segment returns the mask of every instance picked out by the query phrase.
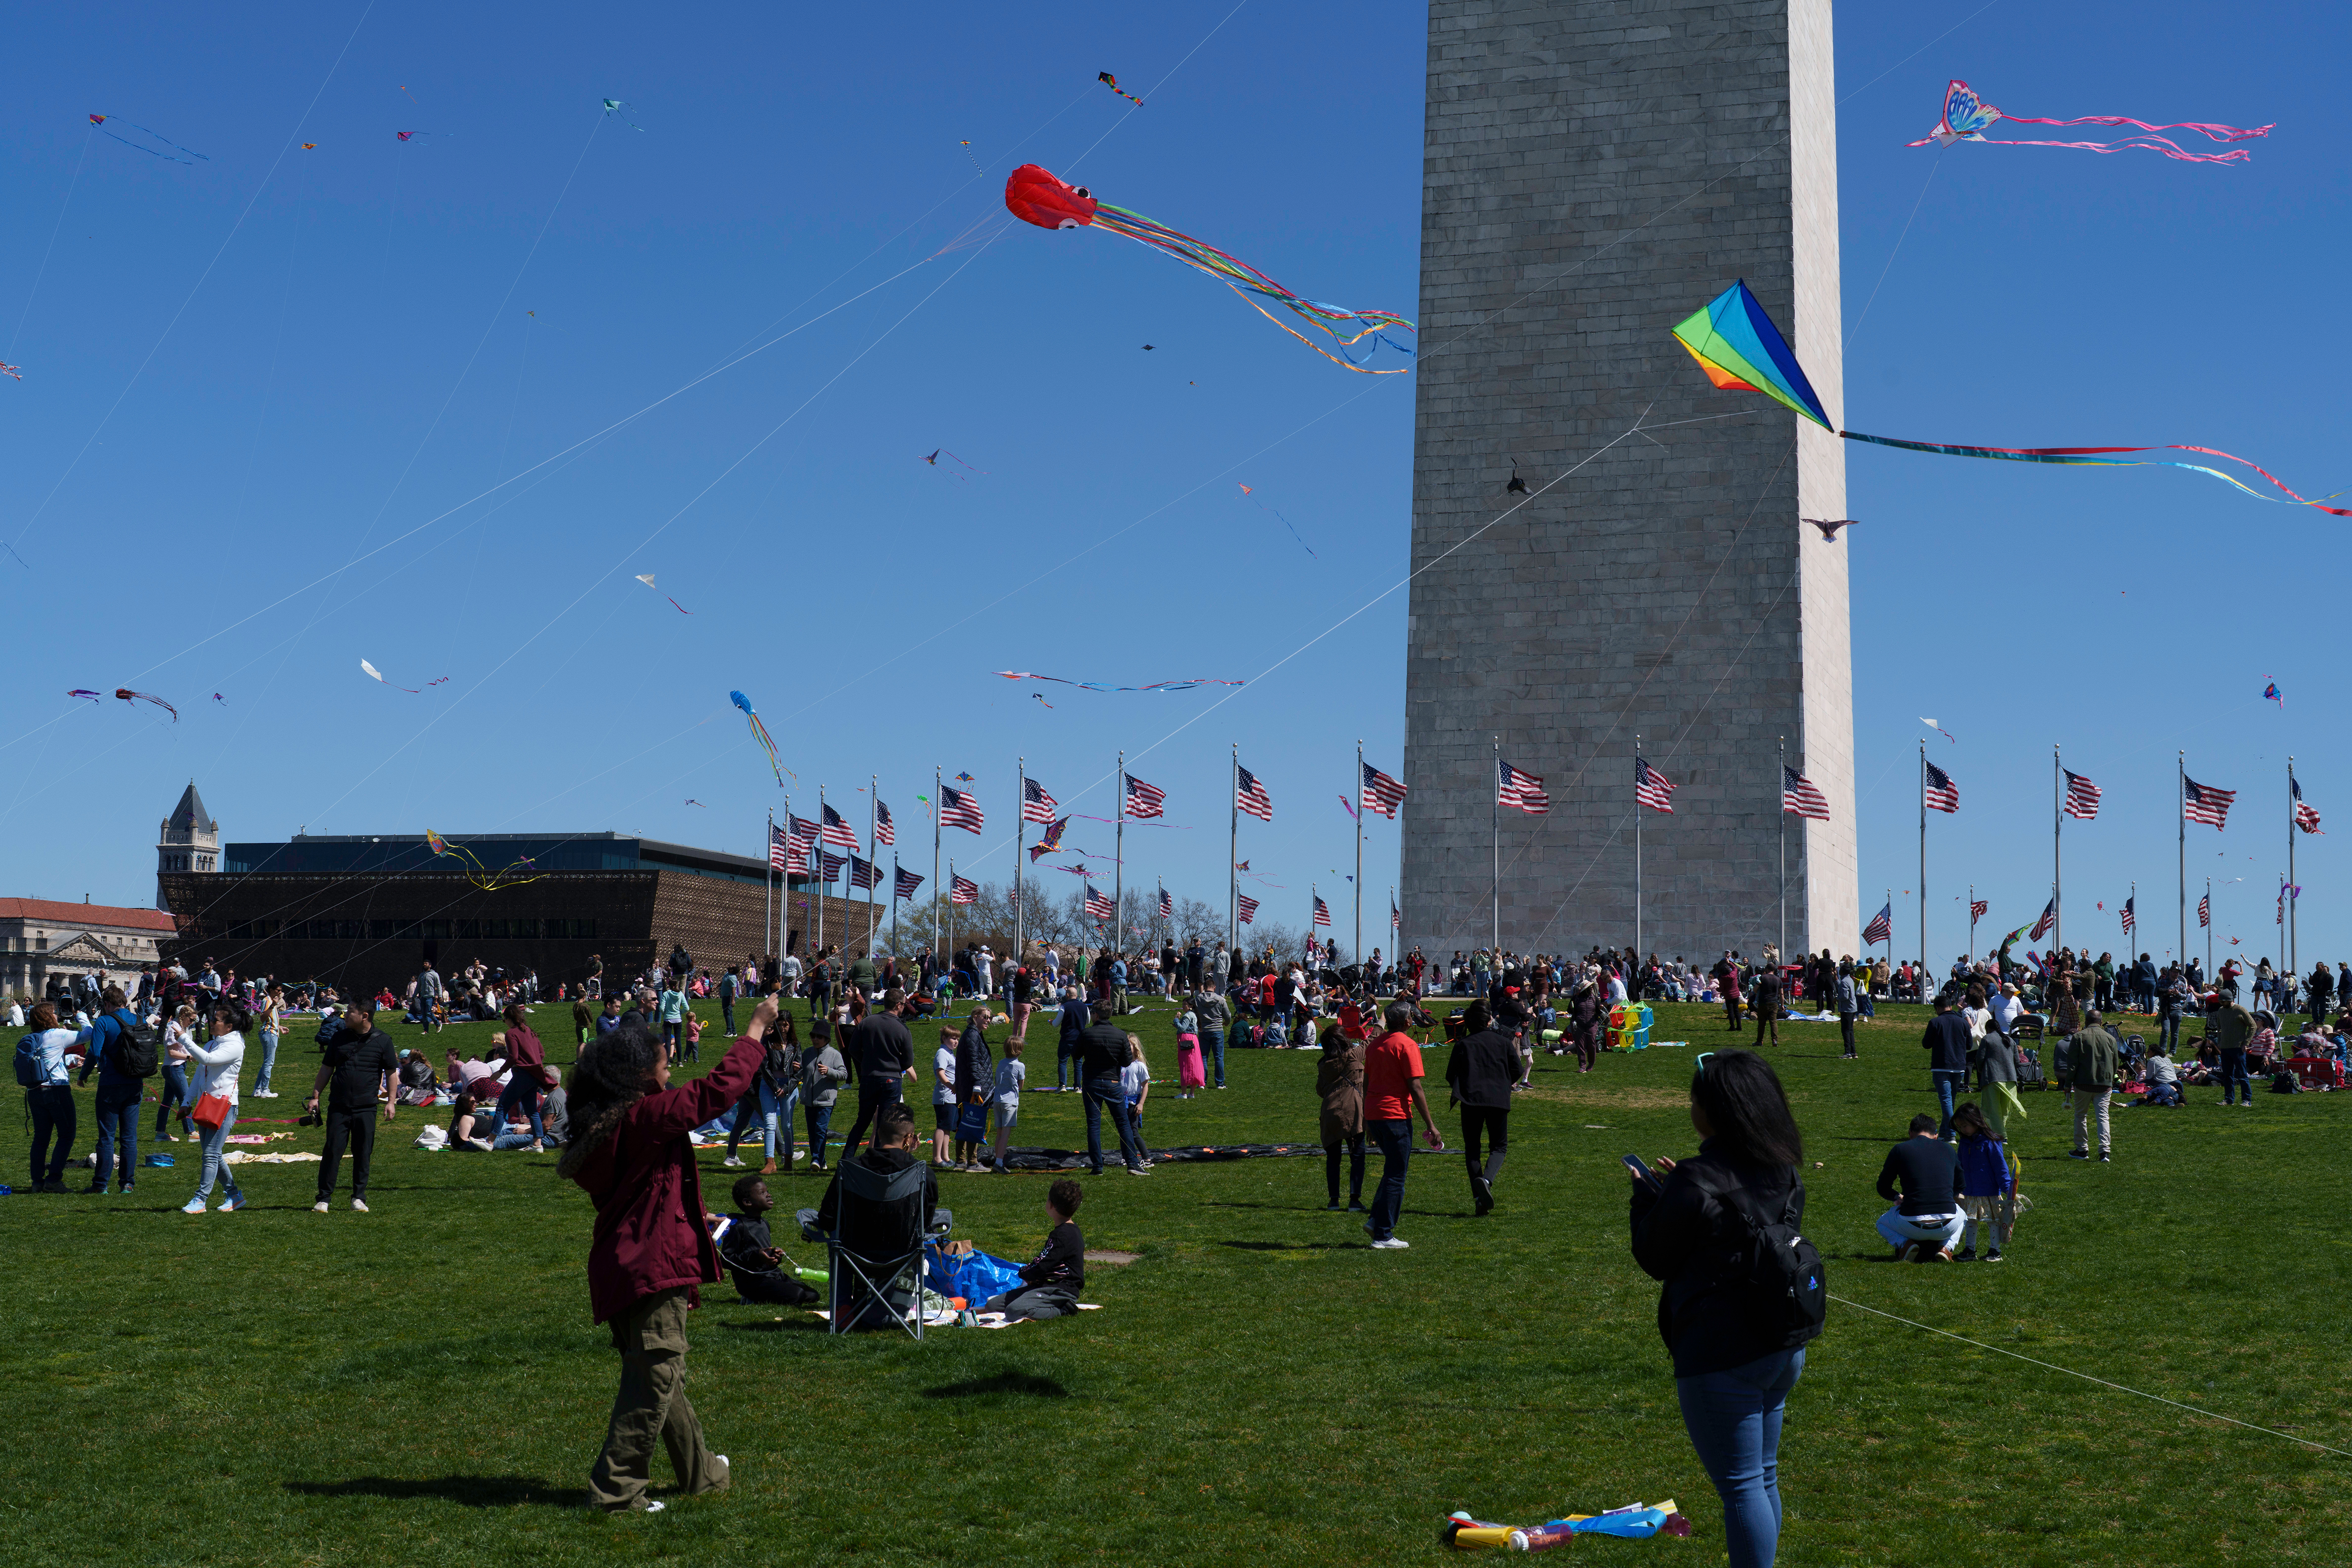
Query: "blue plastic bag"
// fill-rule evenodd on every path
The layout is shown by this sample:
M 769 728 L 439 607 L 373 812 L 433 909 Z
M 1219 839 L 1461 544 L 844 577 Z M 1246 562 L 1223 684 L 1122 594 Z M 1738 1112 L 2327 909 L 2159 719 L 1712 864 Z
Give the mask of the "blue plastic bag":
M 965 1255 L 949 1255 L 938 1243 L 926 1248 L 925 1286 L 943 1296 L 961 1297 L 975 1306 L 995 1296 L 1024 1289 L 1016 1263 L 975 1250 Z

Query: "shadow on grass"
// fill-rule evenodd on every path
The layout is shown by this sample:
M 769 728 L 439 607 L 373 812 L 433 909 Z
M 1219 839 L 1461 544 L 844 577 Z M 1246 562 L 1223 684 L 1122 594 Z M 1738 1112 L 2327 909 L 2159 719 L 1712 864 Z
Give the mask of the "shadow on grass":
M 1278 1253 L 1282 1252 L 1343 1249 L 1362 1244 L 1355 1243 L 1322 1241 L 1309 1242 L 1227 1240 L 1218 1244 L 1225 1248 L 1243 1250 Z
M 448 1475 L 434 1478 L 359 1477 L 334 1482 L 288 1481 L 283 1489 L 298 1495 L 336 1498 L 371 1495 L 403 1501 L 436 1498 L 468 1507 L 497 1508 L 532 1504 L 581 1509 L 590 1501 L 586 1488 L 558 1487 L 541 1479 L 529 1477 Z
M 1054 1379 L 1020 1372 L 1006 1370 L 986 1376 L 923 1390 L 922 1396 L 930 1399 L 950 1399 L 1008 1394 L 1058 1399 L 1070 1396 L 1066 1387 Z
M 793 1317 L 763 1319 L 759 1321 L 720 1321 L 719 1326 L 737 1332 L 768 1333 L 824 1332 L 829 1327 L 826 1322 L 803 1312 Z

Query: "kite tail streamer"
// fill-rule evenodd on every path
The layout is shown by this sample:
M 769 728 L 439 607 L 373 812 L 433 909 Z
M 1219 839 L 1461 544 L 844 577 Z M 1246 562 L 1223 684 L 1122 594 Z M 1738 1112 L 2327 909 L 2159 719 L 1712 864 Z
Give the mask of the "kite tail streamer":
M 2255 128 L 2240 128 L 2208 122 L 2178 122 L 2158 125 L 2126 117 L 2092 116 L 2069 119 L 2018 116 L 2003 112 L 2001 118 L 2012 122 L 2060 126 L 2092 124 L 2114 126 L 2128 125 L 2150 133 L 2175 130 L 2194 131 L 2218 141 L 2231 141 L 2266 137 L 2275 123 Z
M 1306 299 L 1228 253 L 1131 210 L 1100 203 L 1095 209 L 1092 223 L 1162 251 L 1234 288 L 1272 322 L 1334 362 L 1365 374 L 1403 373 L 1400 371 L 1373 371 L 1341 353 L 1335 354 L 1247 298 L 1251 293 L 1272 300 L 1330 339 L 1343 350 L 1370 337 L 1409 354 L 1414 351 L 1384 336 L 1384 329 L 1416 330 L 1412 321 L 1384 311 L 1356 311 L 1330 304 Z
M 2066 465 L 2111 466 L 2168 466 L 2208 475 L 2252 497 L 2271 503 L 2305 506 L 2340 517 L 2352 517 L 2352 511 L 2300 496 L 2256 464 L 2216 449 L 2175 444 L 2158 447 L 2136 446 L 2066 448 L 2011 449 L 1908 441 L 1841 430 L 1842 437 L 1901 449 L 1949 455 Z M 2149 452 L 2157 450 L 2180 450 L 2215 456 L 2247 466 L 2276 486 L 2285 497 L 2266 495 L 2229 474 L 2201 465 L 2158 459 L 2126 459 L 2098 455 L 2105 454 Z
M 2250 162 L 2252 154 L 2243 149 L 2210 154 L 2188 152 L 2167 138 L 2152 135 L 2135 135 L 2109 143 L 1984 138 L 1985 144 L 2054 148 L 2089 151 L 2104 154 L 2128 150 L 2153 150 L 2176 161 L 2222 164 Z

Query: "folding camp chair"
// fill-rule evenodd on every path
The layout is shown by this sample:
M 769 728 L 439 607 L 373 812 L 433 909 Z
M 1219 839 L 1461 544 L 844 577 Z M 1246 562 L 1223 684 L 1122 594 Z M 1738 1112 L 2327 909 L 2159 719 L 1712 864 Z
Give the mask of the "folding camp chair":
M 919 1342 L 925 1336 L 919 1293 L 926 1238 L 945 1234 L 952 1223 L 949 1210 L 938 1210 L 928 1227 L 910 1227 L 919 1234 L 910 1250 L 874 1259 L 845 1247 L 839 1235 L 851 1205 L 919 1212 L 929 1171 L 920 1161 L 895 1173 L 876 1172 L 856 1159 L 845 1159 L 838 1167 L 842 1202 L 833 1235 L 804 1226 L 804 1233 L 827 1245 L 829 1333 L 843 1333 L 871 1322 L 892 1321 Z

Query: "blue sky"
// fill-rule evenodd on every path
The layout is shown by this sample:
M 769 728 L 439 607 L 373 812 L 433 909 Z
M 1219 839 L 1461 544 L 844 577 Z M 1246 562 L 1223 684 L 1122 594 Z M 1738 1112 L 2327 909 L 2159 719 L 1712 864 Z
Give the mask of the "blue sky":
M 1393 772 L 1402 731 L 1401 577 L 1410 521 L 1412 379 L 1350 376 L 1307 352 L 1205 279 L 1111 235 L 1000 228 L 1003 175 L 1032 160 L 1228 249 L 1311 297 L 1411 314 L 1416 305 L 1423 9 L 1381 2 L 1348 11 L 1210 5 L 910 8 L 886 32 L 866 13 L 626 7 L 82 6 L 28 13 L 14 34 L 0 189 L 15 219 L 0 274 L 0 447 L 20 674 L 0 708 L 12 894 L 145 903 L 155 822 L 193 775 L 228 833 L 620 830 L 756 853 L 774 784 L 725 694 L 750 692 L 803 785 L 849 802 L 872 773 L 912 841 L 934 765 L 975 774 L 992 831 L 958 856 L 982 877 L 1007 873 L 1016 756 L 1073 810 L 1109 815 L 1114 755 L 1169 792 L 1171 825 L 1129 833 L 1129 877 L 1222 903 L 1229 745 L 1275 794 L 1276 826 L 1244 821 L 1242 853 L 1279 883 L 1267 912 L 1296 925 L 1316 882 L 1347 921 L 1353 744 Z M 2345 486 L 2329 297 L 2345 235 L 2342 110 L 2325 80 L 2341 24 L 2286 6 L 2041 9 L 1998 4 L 1959 19 L 1848 7 L 1839 29 L 1847 425 L 1906 437 L 2019 446 L 2184 441 L 2247 455 L 2308 495 Z M 2050 744 L 2108 790 L 2101 820 L 2068 831 L 2069 938 L 2117 944 L 2112 913 L 2137 878 L 2146 946 L 2173 946 L 2172 755 L 2242 798 L 2227 834 L 2192 828 L 2190 876 L 2217 875 L 2221 933 L 2268 946 L 2290 749 L 2315 806 L 2352 828 L 2352 758 L 2332 732 L 2329 580 L 2344 520 L 2253 501 L 2192 474 L 2051 470 L 1855 449 L 1850 466 L 1864 914 L 1895 889 L 1897 953 L 1915 946 L 1916 737 L 1960 780 L 1964 812 L 1929 827 L 1930 951 L 1958 951 L 1968 882 L 2013 926 L 2047 897 Z M 2236 169 L 2049 150 L 1917 149 L 1949 75 L 2018 113 L 2281 123 Z M 2328 835 L 2301 841 L 2304 960 L 2345 946 Z M 1249 676 L 1246 688 L 1113 696 L 1003 682 L 997 668 L 1116 681 Z M 184 166 L 90 133 L 90 111 L 137 122 L 208 156 Z M 1366 849 L 1374 910 L 1394 876 L 1396 828 L 1376 822 Z M 171 698 L 183 718 L 61 695 L 125 685 Z M 1106 68 L 1150 101 L 1138 111 L 1093 80 Z M 748 348 L 760 351 L 608 432 Z

